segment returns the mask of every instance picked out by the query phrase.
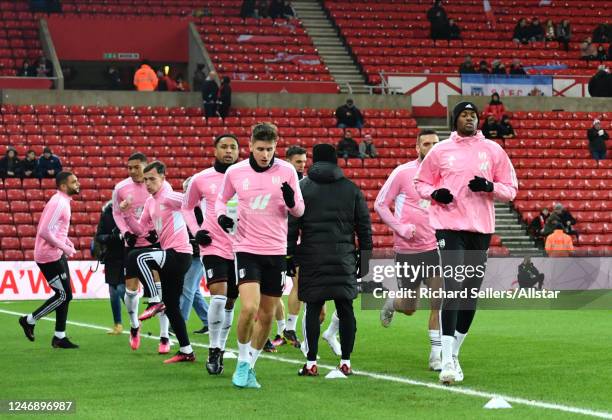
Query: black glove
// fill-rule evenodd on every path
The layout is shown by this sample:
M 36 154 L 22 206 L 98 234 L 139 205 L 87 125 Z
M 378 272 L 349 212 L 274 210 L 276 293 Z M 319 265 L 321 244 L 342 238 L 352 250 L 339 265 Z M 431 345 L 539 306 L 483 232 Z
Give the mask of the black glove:
M 295 200 L 294 195 L 295 193 L 291 186 L 286 182 L 284 182 L 281 187 L 282 192 L 283 194 L 283 198 L 288 208 L 293 208 L 295 205 Z
M 222 215 L 218 217 L 218 223 L 221 228 L 227 233 L 230 233 L 234 226 L 234 220 L 226 215 Z
M 125 233 L 123 236 L 127 247 L 132 248 L 134 247 L 137 240 L 137 236 L 134 234 L 130 232 L 125 232 Z
M 212 239 L 209 234 L 209 231 L 205 230 L 200 230 L 196 233 L 195 238 L 195 240 L 199 245 L 204 246 L 211 244 L 212 240 Z
M 152 244 L 154 244 L 158 242 L 158 236 L 156 231 L 155 230 L 151 230 L 150 232 L 149 230 L 147 237 L 146 235 L 145 239 Z
M 468 187 L 474 192 L 493 192 L 494 187 L 493 183 L 482 177 L 474 176 L 474 178 L 469 182 Z
M 368 259 L 366 255 L 366 258 L 362 259 L 362 253 L 358 250 L 356 256 L 357 257 L 356 266 L 356 277 L 361 279 L 365 277 L 369 272 L 369 257 Z M 363 251 L 367 253 L 371 253 L 371 251 Z
M 436 190 L 431 194 L 431 198 L 440 203 L 444 204 L 448 204 L 452 202 L 454 197 L 453 196 L 448 189 L 444 188 L 443 188 Z
M 121 242 L 121 235 L 120 230 L 116 227 L 114 228 L 113 228 L 110 239 L 114 241 Z
M 286 256 L 286 275 L 290 277 L 295 277 L 297 274 L 297 268 L 293 259 L 293 256 Z

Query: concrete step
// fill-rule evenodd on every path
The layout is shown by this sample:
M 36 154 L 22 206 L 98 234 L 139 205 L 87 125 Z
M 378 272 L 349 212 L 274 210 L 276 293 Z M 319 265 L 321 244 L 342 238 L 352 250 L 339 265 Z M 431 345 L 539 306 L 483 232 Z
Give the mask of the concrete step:
M 360 77 L 361 76 L 346 77 L 334 76 L 334 79 L 339 83 L 349 83 L 352 85 L 354 84 L 365 85 L 365 80 Z
M 318 48 L 319 47 L 344 47 L 344 44 L 340 41 L 339 41 L 337 37 L 333 36 L 335 37 L 323 38 L 317 38 L 313 40 L 313 44 Z
M 351 66 L 354 68 L 356 68 L 354 64 L 350 59 L 345 57 L 340 57 L 330 56 L 325 58 L 325 63 L 329 65 L 347 66 Z

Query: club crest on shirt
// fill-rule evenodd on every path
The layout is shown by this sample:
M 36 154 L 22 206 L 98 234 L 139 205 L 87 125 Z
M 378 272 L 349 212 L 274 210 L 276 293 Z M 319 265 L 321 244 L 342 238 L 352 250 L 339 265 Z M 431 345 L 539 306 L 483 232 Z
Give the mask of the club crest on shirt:
M 280 177 L 278 176 L 273 176 L 272 179 L 272 184 L 275 185 L 279 185 L 280 183 Z

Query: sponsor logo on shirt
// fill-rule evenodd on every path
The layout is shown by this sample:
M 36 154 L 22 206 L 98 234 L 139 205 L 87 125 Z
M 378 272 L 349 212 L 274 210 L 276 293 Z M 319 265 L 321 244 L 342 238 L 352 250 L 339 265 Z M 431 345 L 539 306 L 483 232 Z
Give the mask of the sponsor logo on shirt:
M 250 204 L 250 208 L 254 210 L 264 210 L 267 206 L 270 200 L 271 196 L 271 194 L 266 194 L 264 195 L 259 195 L 251 199 Z

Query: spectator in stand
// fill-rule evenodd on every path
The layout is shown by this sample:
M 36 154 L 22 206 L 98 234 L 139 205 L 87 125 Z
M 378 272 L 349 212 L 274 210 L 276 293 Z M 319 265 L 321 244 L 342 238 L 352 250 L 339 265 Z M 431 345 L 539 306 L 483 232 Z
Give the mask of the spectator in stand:
M 23 77 L 36 77 L 36 69 L 31 65 L 30 64 L 28 60 L 24 60 L 22 67 L 18 72 L 18 76 Z
M 544 33 L 544 37 L 547 42 L 550 42 L 556 40 L 556 33 L 555 26 L 552 20 L 548 19 L 545 24 Z
M 506 112 L 506 110 L 502 102 L 501 102 L 499 94 L 496 92 L 491 95 L 491 99 L 489 103 L 485 108 L 482 115 L 486 116 L 490 114 L 494 117 L 495 121 L 500 121 L 502 117 Z
M 158 83 L 158 78 L 154 71 L 150 66 L 148 61 L 144 60 L 139 69 L 135 72 L 134 77 L 133 83 L 137 91 L 155 91 L 157 87 Z
M 108 82 L 108 90 L 122 90 L 122 83 L 121 76 L 117 68 L 111 65 L 105 72 L 105 76 Z
M 555 226 L 554 232 L 546 238 L 545 249 L 549 257 L 569 257 L 574 250 L 573 242 L 570 236 L 563 231 L 563 227 L 560 223 Z
M 478 73 L 485 74 L 490 74 L 490 71 L 488 67 L 488 62 L 487 64 L 486 60 L 481 60 L 479 64 Z
M 203 85 L 202 92 L 202 97 L 204 110 L 206 118 L 212 117 L 217 115 L 217 104 L 219 88 L 217 82 L 218 77 L 216 72 L 211 71 L 208 75 Z
M 513 40 L 517 45 L 519 44 L 528 45 L 531 31 L 527 22 L 526 18 L 521 18 L 515 27 L 513 35 Z
M 44 147 L 43 152 L 38 161 L 38 178 L 54 178 L 62 171 L 62 167 L 60 159 L 55 155 L 54 155 L 49 147 Z
M 493 60 L 492 65 L 492 69 L 491 73 L 493 74 L 502 75 L 507 75 L 506 69 L 504 64 L 501 61 L 496 59 L 497 60 Z
M 350 130 L 346 130 L 343 138 L 339 142 L 337 148 L 337 156 L 345 159 L 352 158 L 357 158 L 361 157 L 359 151 L 359 147 L 357 143 L 353 138 Z
M 295 11 L 291 5 L 290 1 L 288 0 L 284 0 L 283 5 L 282 14 L 284 18 L 289 19 L 295 18 Z
M 225 119 L 229 113 L 231 106 L 232 89 L 231 88 L 231 79 L 227 76 L 223 77 L 220 92 L 218 105 L 219 107 L 219 114 L 221 118 Z
M 511 75 L 525 75 L 527 74 L 518 58 L 514 58 L 516 59 L 513 59 L 511 67 L 509 73 Z
M 157 70 L 156 74 L 158 81 L 157 87 L 156 90 L 159 91 L 168 91 L 168 85 L 163 73 L 162 70 Z
M 260 18 L 268 18 L 269 16 L 269 11 L 268 0 L 259 0 L 257 6 L 257 17 Z
M 601 128 L 601 123 L 599 119 L 594 119 L 592 128 L 587 130 L 587 135 L 589 142 L 589 149 L 593 158 L 598 162 L 602 160 L 606 159 L 606 142 L 609 138 L 608 134 L 605 130 Z
M 596 59 L 603 62 L 604 61 L 605 61 L 608 59 L 606 51 L 603 45 L 599 45 L 597 48 Z
M 193 80 L 193 91 L 196 92 L 201 92 L 203 88 L 203 86 L 206 80 L 206 70 L 204 65 L 202 64 L 197 64 L 196 69 L 194 73 Z
M 37 176 L 38 170 L 38 161 L 35 152 L 32 150 L 28 150 L 26 153 L 26 158 L 21 162 L 22 176 L 25 178 L 33 178 Z
M 534 288 L 541 290 L 543 285 L 544 279 L 544 274 L 539 272 L 535 266 L 531 261 L 531 259 L 529 256 L 525 256 L 522 263 L 519 265 L 517 278 L 518 280 L 519 286 L 521 289 Z
M 256 17 L 255 9 L 256 7 L 256 1 L 254 0 L 243 0 L 241 7 L 240 13 L 240 17 L 244 19 L 245 18 L 249 18 Z
M 454 19 L 450 18 L 448 24 L 448 32 L 449 40 L 458 40 L 462 39 L 461 36 L 461 30 Z
M 576 220 L 567 209 L 565 209 L 561 203 L 556 203 L 553 207 L 553 213 L 557 215 L 559 219 L 559 222 L 564 230 L 568 235 L 575 235 L 578 240 L 579 233 L 572 227 L 578 222 Z
M 587 37 L 583 42 L 580 47 L 580 58 L 587 61 L 594 60 L 596 59 L 597 51 L 597 50 L 595 46 L 591 41 L 591 37 Z
M 37 61 L 35 70 L 36 74 L 36 77 L 53 77 L 53 70 L 51 61 L 46 58 L 42 53 Z
M 363 128 L 364 120 L 362 115 L 360 111 L 354 104 L 354 100 L 350 98 L 346 100 L 346 104 L 338 107 L 335 113 L 337 121 L 337 128 Z
M 0 161 L 0 178 L 14 178 L 21 177 L 21 163 L 17 156 L 17 152 L 15 148 L 11 146 L 9 146 L 4 157 Z
M 477 73 L 477 72 L 472 61 L 472 57 L 469 55 L 467 55 L 463 63 L 460 65 L 459 69 L 459 73 L 462 74 L 470 74 Z
M 282 17 L 283 7 L 281 0 L 270 0 L 268 11 L 268 14 L 270 18 L 276 19 Z
M 591 97 L 612 97 L 612 76 L 609 72 L 605 65 L 600 65 L 597 72 L 590 80 L 588 84 L 588 91 Z
M 544 29 L 541 24 L 538 18 L 536 17 L 532 19 L 532 20 L 528 30 L 529 36 L 529 42 L 535 42 L 544 41 L 545 35 Z
M 541 210 L 540 214 L 531 221 L 528 227 L 528 232 L 531 236 L 538 244 L 540 246 L 544 246 L 544 229 L 548 218 L 550 214 L 548 209 L 545 208 Z
M 488 115 L 482 126 L 481 131 L 485 138 L 490 139 L 498 139 L 502 137 L 499 134 L 499 128 L 495 118 L 492 114 L 488 114 Z
M 188 83 L 184 81 L 182 74 L 179 73 L 176 78 L 176 90 L 181 92 L 185 92 L 189 91 L 189 87 Z
M 565 19 L 557 25 L 556 34 L 558 42 L 564 47 L 565 51 L 569 51 L 569 44 L 571 37 L 571 28 L 569 20 Z
M 498 128 L 498 133 L 502 139 L 514 138 L 516 136 L 513 128 L 511 124 L 510 123 L 510 119 L 508 115 L 503 115 L 499 123 Z
M 169 75 L 170 74 L 164 74 L 163 70 L 158 70 L 157 74 L 158 78 L 158 91 L 162 91 L 164 89 L 161 87 L 165 85 L 165 90 L 168 91 L 175 91 L 177 90 L 176 83 Z
M 446 12 L 441 4 L 441 0 L 434 0 L 433 6 L 428 10 L 427 14 L 427 18 L 430 23 L 430 35 L 433 40 L 444 39 L 448 39 L 448 18 Z
M 378 155 L 376 148 L 373 142 L 372 136 L 370 134 L 366 134 L 363 141 L 359 145 L 359 153 L 362 158 L 376 158 Z
M 553 212 L 546 218 L 546 219 L 542 233 L 543 238 L 545 238 L 551 234 L 552 234 L 558 224 L 560 224 L 560 219 L 557 213 Z
M 608 24 L 609 23 L 605 23 L 597 26 L 594 31 L 592 37 L 593 43 L 604 43 L 612 41 L 612 25 Z

